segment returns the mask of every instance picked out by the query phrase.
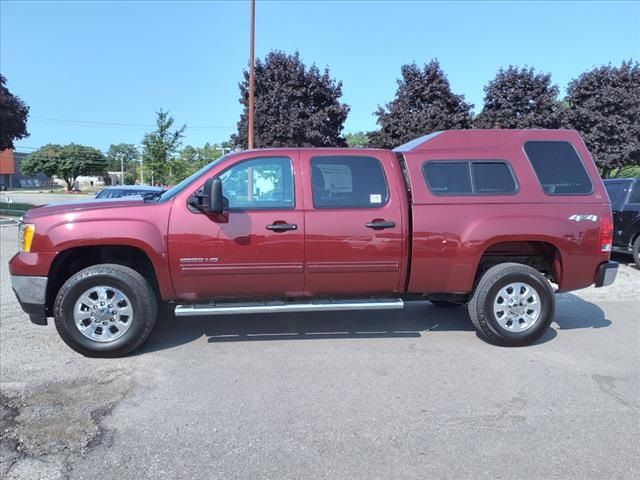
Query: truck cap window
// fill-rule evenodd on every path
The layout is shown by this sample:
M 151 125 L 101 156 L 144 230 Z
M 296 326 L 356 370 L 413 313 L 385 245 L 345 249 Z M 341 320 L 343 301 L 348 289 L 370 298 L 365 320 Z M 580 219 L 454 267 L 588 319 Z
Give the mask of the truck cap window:
M 319 156 L 311 159 L 311 171 L 313 204 L 315 208 L 377 208 L 383 206 L 388 201 L 388 191 L 387 184 L 381 164 L 376 158 L 363 156 Z
M 509 166 L 505 162 L 499 161 L 428 161 L 423 166 L 423 174 L 430 191 L 435 195 L 500 195 L 517 193 L 517 184 Z
M 286 209 L 294 207 L 294 192 L 291 160 L 286 157 L 263 157 L 242 161 L 232 166 L 218 175 L 222 182 L 223 194 L 228 200 L 230 209 Z
M 549 195 L 587 195 L 593 191 L 593 186 L 581 160 L 573 146 L 569 142 L 557 141 L 527 141 L 524 146 L 525 152 L 545 193 Z
M 470 171 L 468 162 L 428 162 L 423 165 L 423 174 L 430 190 L 436 195 L 449 195 L 472 194 Z

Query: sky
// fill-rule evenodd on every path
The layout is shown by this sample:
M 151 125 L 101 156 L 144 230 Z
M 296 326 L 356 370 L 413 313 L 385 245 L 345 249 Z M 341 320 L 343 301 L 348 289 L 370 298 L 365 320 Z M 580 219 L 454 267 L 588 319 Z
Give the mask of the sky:
M 250 1 L 140 1 L 136 2 L 60 1 L 0 1 L 0 6 L 0 71 L 7 79 L 9 89 L 31 107 L 28 129 L 32 136 L 17 143 L 18 151 L 28 152 L 47 143 L 81 143 L 105 150 L 113 143 L 140 143 L 144 133 L 153 129 L 156 110 L 169 110 L 178 125 L 187 124 L 185 143 L 197 146 L 226 140 L 234 132 L 241 112 L 238 84 L 248 63 Z M 256 1 L 256 56 L 263 58 L 269 50 L 299 51 L 303 62 L 329 68 L 332 77 L 343 82 L 343 101 L 351 107 L 344 132 L 368 131 L 376 128 L 374 110 L 393 99 L 401 65 L 413 62 L 423 64 L 437 57 L 456 94 L 463 94 L 479 113 L 483 102 L 483 88 L 502 66 L 530 66 L 550 74 L 563 93 L 569 81 L 588 69 L 607 63 L 618 65 L 625 59 L 640 60 L 640 2 L 518 2 L 324 1 Z

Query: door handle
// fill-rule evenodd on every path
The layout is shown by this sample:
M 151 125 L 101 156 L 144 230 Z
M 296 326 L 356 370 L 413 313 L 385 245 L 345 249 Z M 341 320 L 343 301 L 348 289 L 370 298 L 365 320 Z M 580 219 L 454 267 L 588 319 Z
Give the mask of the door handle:
M 297 225 L 295 224 L 283 223 L 275 223 L 267 225 L 266 224 L 266 229 L 272 231 L 281 232 L 279 231 L 297 230 Z
M 378 221 L 373 221 L 366 224 L 364 225 L 368 228 L 377 229 L 381 229 L 394 228 L 395 226 L 395 222 L 391 221 L 377 220 Z

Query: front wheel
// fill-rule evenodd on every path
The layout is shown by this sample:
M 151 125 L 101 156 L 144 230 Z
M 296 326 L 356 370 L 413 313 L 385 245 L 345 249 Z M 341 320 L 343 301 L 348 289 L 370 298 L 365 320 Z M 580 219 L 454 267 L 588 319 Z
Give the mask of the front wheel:
M 551 285 L 541 273 L 528 266 L 515 263 L 503 263 L 490 268 L 480 279 L 468 307 L 471 319 L 480 336 L 491 343 L 504 346 L 522 346 L 531 344 L 545 333 L 553 319 L 555 308 L 555 297 Z
M 114 264 L 99 264 L 84 269 L 71 276 L 60 289 L 55 299 L 54 314 L 56 329 L 65 343 L 77 352 L 89 357 L 117 357 L 126 355 L 143 344 L 148 337 L 156 321 L 157 309 L 157 302 L 155 294 L 148 281 L 138 272 L 125 266 Z
M 640 268 L 640 233 L 636 238 L 632 248 L 633 258 L 636 265 L 636 267 Z

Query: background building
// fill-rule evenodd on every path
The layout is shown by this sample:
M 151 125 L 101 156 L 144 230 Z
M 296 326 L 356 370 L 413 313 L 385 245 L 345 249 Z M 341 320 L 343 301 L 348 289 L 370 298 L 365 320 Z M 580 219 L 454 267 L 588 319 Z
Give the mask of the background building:
M 15 152 L 11 150 L 5 150 L 0 153 L 0 187 L 4 189 L 33 188 L 53 188 L 53 181 L 42 172 L 33 177 L 24 175 L 21 172 L 20 166 L 22 162 L 28 154 L 19 152 Z

